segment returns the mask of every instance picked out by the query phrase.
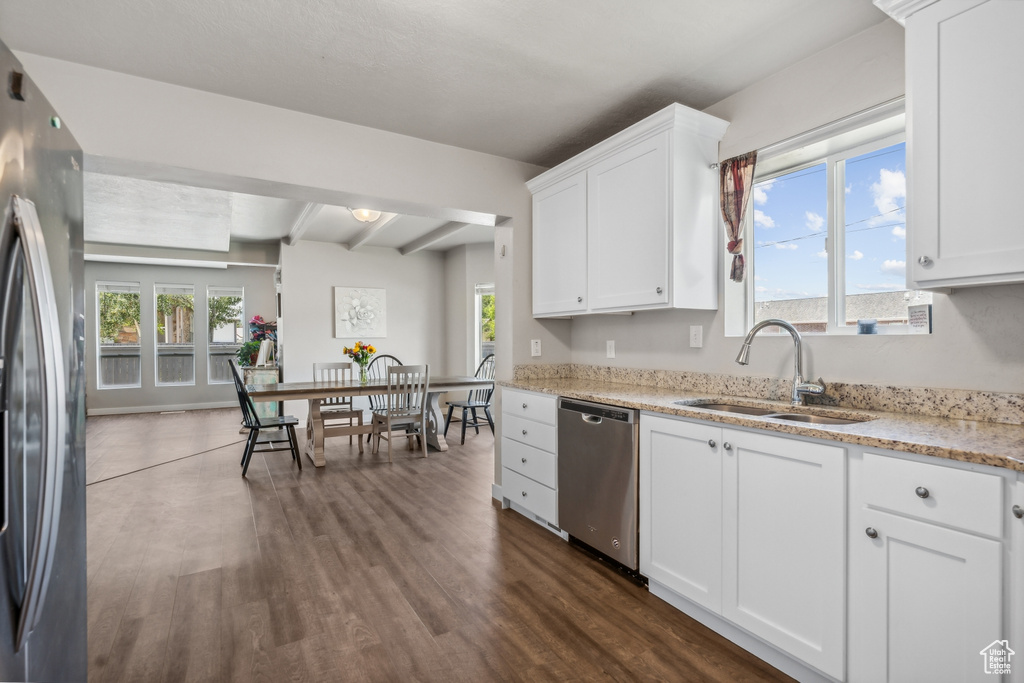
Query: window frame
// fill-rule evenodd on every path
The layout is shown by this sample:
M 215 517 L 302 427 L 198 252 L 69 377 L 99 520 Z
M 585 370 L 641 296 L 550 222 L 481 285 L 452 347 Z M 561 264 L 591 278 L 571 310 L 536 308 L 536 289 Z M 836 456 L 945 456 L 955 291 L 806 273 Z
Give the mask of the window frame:
M 825 332 L 802 332 L 803 335 L 828 336 L 856 335 L 858 331 L 857 325 L 847 325 L 845 313 L 846 304 L 845 259 L 846 227 L 845 222 L 845 162 L 850 159 L 906 141 L 905 115 L 903 97 L 889 102 L 764 148 L 760 151 L 751 186 L 825 163 L 826 179 L 827 315 Z M 741 284 L 728 281 L 729 266 L 732 256 L 723 249 L 725 290 L 724 297 L 726 336 L 744 336 L 754 325 L 755 308 L 754 277 L 756 270 L 754 231 L 754 204 L 752 199 L 743 218 L 744 256 L 747 263 L 747 276 Z M 907 324 L 877 326 L 877 334 L 922 334 Z M 769 162 L 767 172 L 757 173 L 763 161 Z
M 154 387 L 182 387 L 197 386 L 196 377 L 196 333 L 195 329 L 197 317 L 196 304 L 196 286 L 192 284 L 164 283 L 157 282 L 153 284 L 153 315 L 152 319 L 153 349 L 154 366 L 153 371 Z M 191 289 L 193 302 L 191 326 L 192 368 L 192 380 L 188 382 L 160 382 L 160 354 L 161 344 L 159 340 L 158 317 L 159 310 L 158 301 L 159 294 L 167 292 L 159 292 L 159 288 L 172 288 Z
M 142 387 L 142 378 L 143 374 L 142 365 L 142 343 L 141 334 L 138 345 L 139 370 L 137 383 L 133 384 L 104 385 L 102 375 L 103 369 L 102 352 L 103 344 L 101 336 L 101 308 L 100 297 L 101 291 L 112 291 L 104 288 L 114 286 L 129 288 L 133 287 L 135 291 L 128 289 L 122 292 L 114 293 L 135 293 L 139 298 L 140 311 L 139 330 L 140 334 L 143 326 L 142 319 L 142 305 L 141 282 L 137 281 L 132 282 L 109 280 L 96 280 L 94 284 L 96 357 L 96 387 L 98 391 L 132 389 L 138 389 Z
M 221 346 L 234 346 L 239 347 L 245 343 L 248 332 L 245 313 L 245 285 L 222 285 L 208 284 L 206 288 L 207 327 L 206 331 L 207 385 L 233 384 L 233 380 L 230 376 L 223 380 L 215 380 L 212 375 L 214 365 L 213 358 L 213 350 Z M 242 341 L 235 344 L 214 343 L 210 338 L 209 321 L 211 308 L 210 303 L 211 299 L 210 290 L 238 290 L 241 300 L 240 304 L 241 308 L 239 320 L 242 331 Z M 192 340 L 195 341 L 195 333 Z

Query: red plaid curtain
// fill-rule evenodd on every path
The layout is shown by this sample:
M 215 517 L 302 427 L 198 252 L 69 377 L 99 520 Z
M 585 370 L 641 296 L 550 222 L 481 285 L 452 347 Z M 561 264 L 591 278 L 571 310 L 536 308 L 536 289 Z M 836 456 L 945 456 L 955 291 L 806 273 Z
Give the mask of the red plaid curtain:
M 722 162 L 720 166 L 720 185 L 721 207 L 727 234 L 727 251 L 734 255 L 730 271 L 730 279 L 736 282 L 743 282 L 745 263 L 743 255 L 742 222 L 748 203 L 757 154 L 756 150 Z

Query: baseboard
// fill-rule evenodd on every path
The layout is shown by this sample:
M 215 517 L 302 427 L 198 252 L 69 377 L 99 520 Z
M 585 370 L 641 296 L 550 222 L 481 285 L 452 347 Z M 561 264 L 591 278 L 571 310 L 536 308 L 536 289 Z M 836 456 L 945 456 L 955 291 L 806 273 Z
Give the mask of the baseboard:
M 507 507 L 503 501 L 501 485 L 492 483 L 492 498 L 497 501 L 501 503 L 503 508 Z
M 186 411 L 228 408 L 238 408 L 238 403 L 237 401 L 217 402 L 213 403 L 147 406 L 140 406 L 105 408 L 91 408 L 86 411 L 87 416 L 115 415 L 145 413 Z
M 679 595 L 656 580 L 649 579 L 649 592 L 772 666 L 802 683 L 838 683 L 837 679 L 831 677 L 781 651 L 716 614 Z

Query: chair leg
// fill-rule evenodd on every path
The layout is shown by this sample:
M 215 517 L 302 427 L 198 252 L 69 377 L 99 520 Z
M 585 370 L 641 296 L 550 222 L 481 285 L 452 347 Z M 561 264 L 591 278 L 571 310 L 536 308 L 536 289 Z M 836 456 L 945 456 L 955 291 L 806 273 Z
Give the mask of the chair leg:
M 448 430 L 453 413 L 454 409 L 454 405 L 449 404 L 444 428 L 444 436 L 447 437 Z
M 357 435 L 359 453 L 362 454 L 364 451 L 362 439 L 361 434 Z M 363 427 L 363 418 L 361 413 L 355 418 L 357 422 L 359 427 Z M 351 436 L 350 438 L 350 444 L 351 442 Z M 351 425 L 352 420 L 350 420 Z
M 254 451 L 259 432 L 258 428 L 250 431 L 250 436 L 247 442 L 245 453 L 243 454 L 242 467 L 242 476 L 245 477 Z
M 484 411 L 493 436 L 495 432 L 494 423 L 492 416 L 489 409 L 489 406 L 484 406 Z
M 476 408 L 471 408 L 472 418 L 472 426 L 474 427 L 476 435 L 479 435 L 479 424 L 478 417 L 476 412 Z
M 392 461 L 392 455 L 391 451 L 392 441 L 392 431 L 391 426 L 390 413 L 386 418 L 386 428 L 388 436 L 387 438 L 388 446 L 388 453 L 389 463 L 393 462 Z
M 424 459 L 428 457 L 428 448 L 426 439 L 426 435 L 425 431 L 427 427 L 426 419 L 420 421 L 419 437 L 418 435 L 419 440 L 422 450 Z M 426 417 L 424 414 L 424 418 Z
M 465 441 L 467 421 L 468 408 L 464 407 L 462 409 L 461 436 L 461 444 L 464 445 Z
M 301 472 L 302 466 L 301 455 L 298 448 L 296 435 L 293 424 L 287 426 L 289 440 L 289 444 L 291 449 L 293 460 L 298 464 L 298 468 Z

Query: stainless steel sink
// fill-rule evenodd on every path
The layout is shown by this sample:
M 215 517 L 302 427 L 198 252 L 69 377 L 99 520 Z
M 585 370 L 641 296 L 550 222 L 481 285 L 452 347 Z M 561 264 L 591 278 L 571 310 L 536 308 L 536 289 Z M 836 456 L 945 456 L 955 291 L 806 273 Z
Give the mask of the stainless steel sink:
M 843 425 L 860 423 L 868 420 L 866 419 L 850 419 L 819 415 L 799 413 L 769 413 L 766 417 L 804 423 L 830 425 Z
M 694 404 L 687 401 L 676 401 L 675 404 L 689 407 L 706 409 L 721 412 L 735 413 L 754 416 L 764 416 L 776 412 L 775 410 L 741 405 L 721 403 Z

